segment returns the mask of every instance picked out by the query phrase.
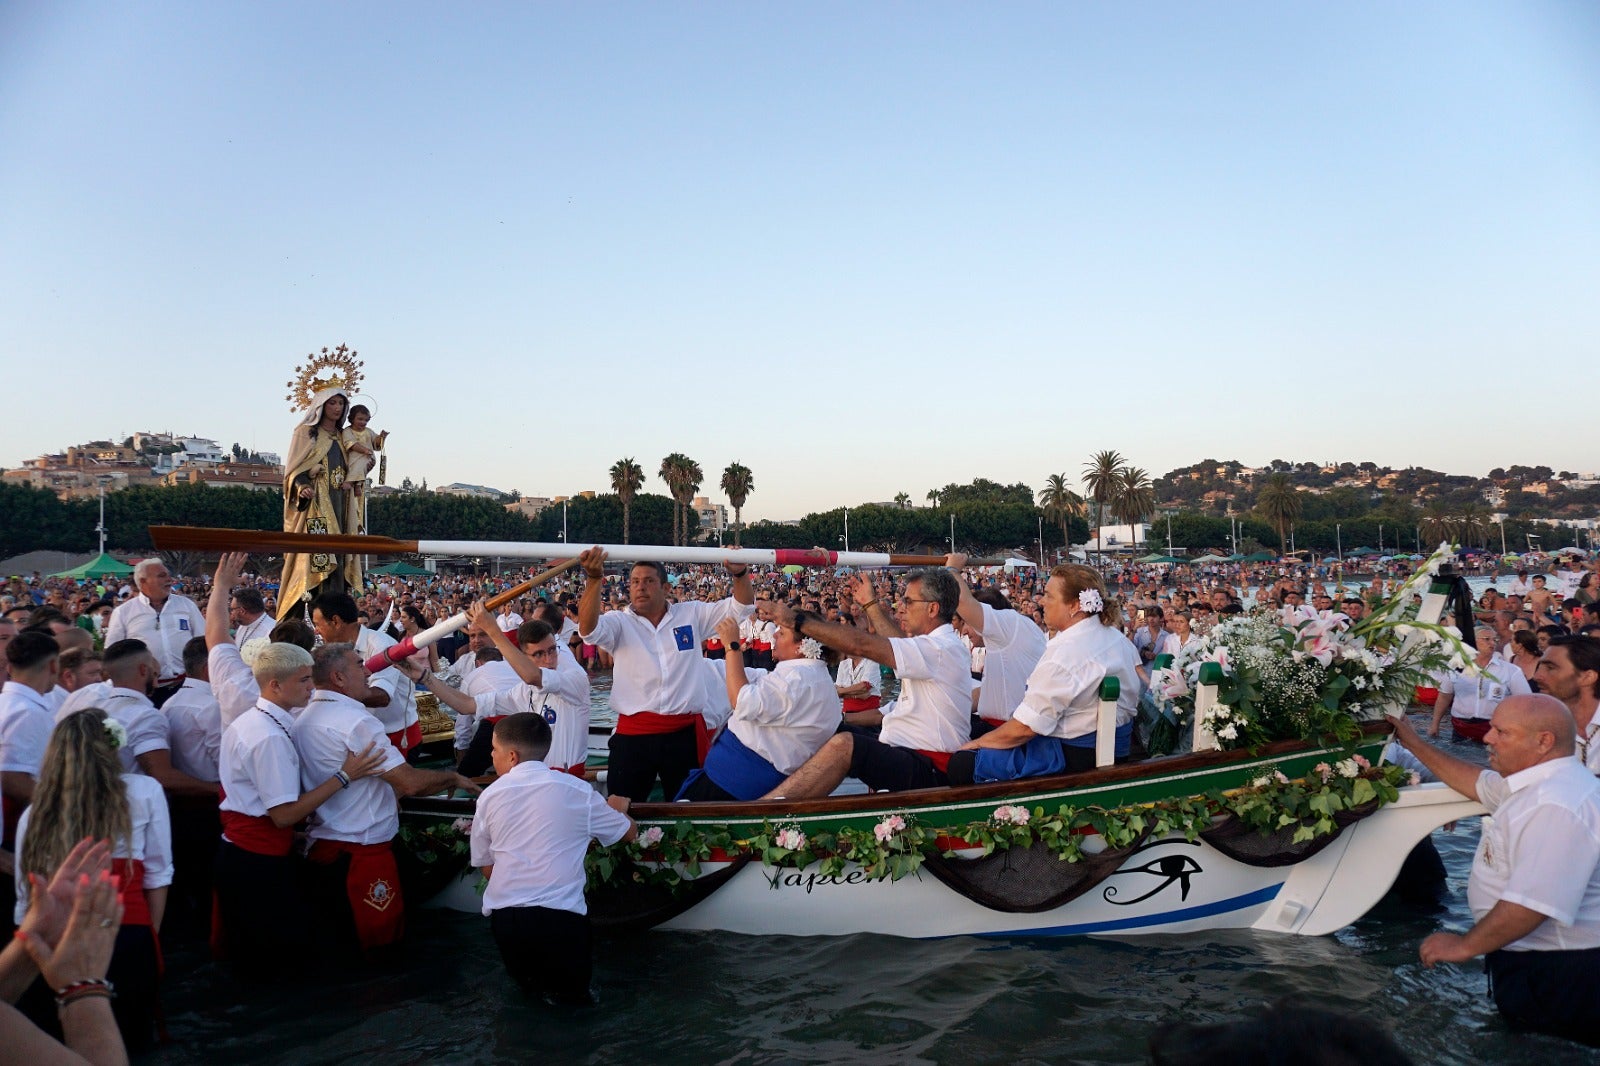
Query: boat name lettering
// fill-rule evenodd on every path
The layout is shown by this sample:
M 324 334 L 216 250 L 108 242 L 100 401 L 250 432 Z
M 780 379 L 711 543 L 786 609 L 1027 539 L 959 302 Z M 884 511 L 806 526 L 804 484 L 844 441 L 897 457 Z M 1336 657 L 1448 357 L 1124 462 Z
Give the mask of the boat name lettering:
M 764 872 L 773 891 L 788 887 L 802 887 L 808 895 L 817 885 L 862 884 L 873 879 L 860 869 L 854 869 L 842 875 L 822 875 L 795 870 L 772 869 Z

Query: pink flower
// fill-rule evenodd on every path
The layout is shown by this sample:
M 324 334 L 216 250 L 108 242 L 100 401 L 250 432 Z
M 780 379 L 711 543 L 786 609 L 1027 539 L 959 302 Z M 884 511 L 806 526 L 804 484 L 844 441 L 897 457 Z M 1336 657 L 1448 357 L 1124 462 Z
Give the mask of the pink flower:
M 993 821 L 1000 824 L 1027 825 L 1031 816 L 1027 808 L 1013 805 L 1003 805 L 995 810 L 992 817 Z
M 1371 762 L 1362 755 L 1356 754 L 1353 758 L 1357 766 L 1364 770 L 1371 769 Z
M 1276 782 L 1280 784 L 1289 784 L 1289 778 L 1281 771 L 1274 771 L 1273 777 Z
M 638 836 L 638 843 L 642 848 L 650 849 L 659 845 L 664 837 L 664 830 L 658 826 L 653 826 L 646 829 Z
M 781 830 L 776 834 L 775 841 L 778 847 L 792 851 L 800 851 L 806 847 L 807 839 L 804 833 L 796 827 L 792 826 Z
M 451 829 L 457 833 L 466 834 L 470 834 L 472 827 L 472 819 L 458 818 L 451 823 Z
M 1314 768 L 1314 772 L 1319 776 L 1323 783 L 1327 783 L 1333 775 L 1333 768 L 1326 762 L 1318 763 Z
M 1420 774 L 1415 771 L 1409 771 L 1407 778 L 1407 784 L 1413 786 L 1419 785 L 1423 782 Z
M 898 832 L 906 827 L 905 821 L 899 815 L 892 815 L 882 820 L 874 829 L 874 836 L 880 844 L 887 843 Z

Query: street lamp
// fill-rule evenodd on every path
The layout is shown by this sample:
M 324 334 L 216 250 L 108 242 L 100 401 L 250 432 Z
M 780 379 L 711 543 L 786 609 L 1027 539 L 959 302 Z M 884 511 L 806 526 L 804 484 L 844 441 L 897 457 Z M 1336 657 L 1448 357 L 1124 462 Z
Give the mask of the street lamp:
M 562 503 L 563 511 L 563 521 L 561 538 L 563 543 L 568 542 L 568 502 L 564 499 Z
M 1045 567 L 1042 534 L 1042 515 L 1038 517 L 1038 534 L 1039 556 L 1039 565 L 1041 570 Z
M 953 512 L 950 516 L 950 551 L 953 555 L 956 551 L 955 530 L 955 521 Z
M 844 511 L 844 532 L 843 536 L 844 550 L 850 552 L 849 537 L 849 511 L 847 507 Z

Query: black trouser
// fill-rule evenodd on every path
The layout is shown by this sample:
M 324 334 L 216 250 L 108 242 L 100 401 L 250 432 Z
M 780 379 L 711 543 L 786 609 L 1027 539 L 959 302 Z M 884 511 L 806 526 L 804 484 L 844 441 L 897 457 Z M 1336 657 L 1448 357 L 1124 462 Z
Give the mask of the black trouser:
M 590 988 L 593 962 L 592 931 L 588 917 L 567 911 L 534 906 L 497 909 L 490 914 L 491 929 L 508 972 L 528 994 L 569 1005 L 588 1005 L 594 1001 Z
M 247 851 L 225 840 L 218 847 L 214 866 L 216 903 L 223 941 L 216 946 L 242 977 L 261 978 L 304 970 L 309 918 L 297 874 L 298 861 L 290 855 L 269 856 Z
M 129 1053 L 147 1051 L 155 1046 L 155 1026 L 159 1015 L 158 968 L 155 936 L 150 926 L 123 925 L 119 930 L 106 976 L 116 990 L 110 1004 L 121 1035 Z M 60 1041 L 62 1034 L 53 992 L 41 977 L 35 980 L 18 1002 L 18 1009 L 46 1033 Z
M 693 719 L 685 717 L 686 728 L 672 733 L 633 735 L 613 734 L 608 744 L 607 790 L 610 795 L 624 795 L 636 802 L 648 802 L 656 780 L 660 779 L 665 799 L 669 801 L 676 796 L 690 772 L 700 765 Z
M 479 776 L 489 773 L 492 767 L 492 742 L 494 725 L 486 721 L 480 721 L 457 769 L 462 776 L 470 778 Z
M 677 798 L 694 802 L 737 801 L 738 797 L 734 796 L 711 779 L 709 775 L 702 774 L 677 796 Z
M 204 939 L 210 933 L 213 896 L 213 878 L 216 852 L 221 842 L 221 829 L 217 797 L 173 795 L 168 798 L 171 824 L 174 878 L 169 893 L 163 928 L 168 944 L 175 939 Z
M 1511 1027 L 1552 1034 L 1593 1046 L 1600 1046 L 1600 1013 L 1594 1005 L 1595 988 L 1600 987 L 1600 948 L 1581 950 L 1555 951 L 1494 951 L 1485 958 L 1491 993 L 1501 1014 Z

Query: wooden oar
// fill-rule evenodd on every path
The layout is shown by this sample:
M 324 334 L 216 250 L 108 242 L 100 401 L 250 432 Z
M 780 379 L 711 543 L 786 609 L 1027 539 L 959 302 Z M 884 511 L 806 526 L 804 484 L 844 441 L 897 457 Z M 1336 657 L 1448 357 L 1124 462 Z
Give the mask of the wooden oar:
M 152 526 L 149 531 L 156 550 L 213 553 L 240 551 L 263 553 L 302 552 L 379 555 L 392 554 L 456 555 L 518 559 L 565 559 L 586 546 L 574 543 L 432 540 L 407 540 L 367 535 L 302 533 L 175 526 Z M 747 549 L 645 545 L 601 545 L 611 560 L 619 562 L 656 562 L 680 564 L 733 563 L 775 566 L 841 566 L 870 567 L 943 565 L 945 556 L 857 552 L 836 552 L 819 549 Z M 1004 559 L 983 558 L 966 560 L 969 566 L 1002 566 Z
M 432 645 L 447 635 L 465 628 L 470 622 L 467 612 L 459 612 L 433 626 L 405 639 L 370 658 L 365 664 L 369 673 L 376 673 L 404 659 L 416 651 Z M 543 583 L 577 565 L 577 559 L 568 559 L 485 601 L 485 609 L 494 611 Z

